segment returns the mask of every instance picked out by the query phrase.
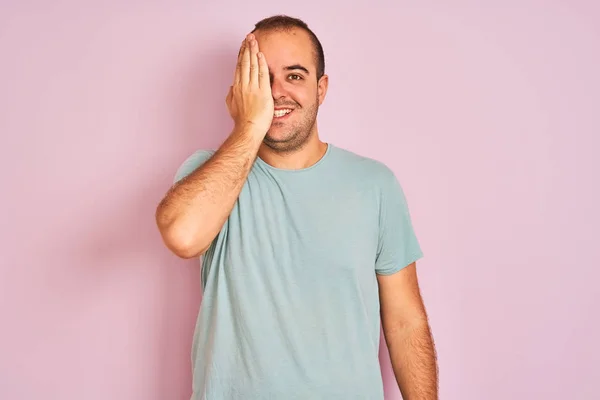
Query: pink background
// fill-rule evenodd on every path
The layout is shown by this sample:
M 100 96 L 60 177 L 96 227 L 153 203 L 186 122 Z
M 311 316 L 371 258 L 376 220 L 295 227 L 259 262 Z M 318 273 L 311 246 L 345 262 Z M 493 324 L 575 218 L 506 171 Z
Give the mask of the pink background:
M 388 163 L 395 170 L 407 193 L 415 226 L 426 256 L 419 265 L 422 287 L 439 353 L 441 396 L 443 400 L 597 399 L 600 357 L 598 225 L 600 118 L 600 7 L 593 1 L 383 2 L 367 5 L 306 0 L 295 4 L 263 0 L 255 2 L 54 2 L 2 2 L 0 12 L 0 167 L 2 227 L 0 234 L 0 399 L 146 400 L 189 399 L 191 382 L 189 352 L 200 297 L 198 261 L 176 259 L 162 244 L 154 223 L 154 210 L 181 161 L 197 148 L 217 146 L 232 126 L 224 102 L 240 40 L 260 18 L 279 12 L 304 18 L 323 40 L 331 89 L 319 115 L 322 139 Z M 387 399 L 400 399 L 383 345 L 381 351 Z

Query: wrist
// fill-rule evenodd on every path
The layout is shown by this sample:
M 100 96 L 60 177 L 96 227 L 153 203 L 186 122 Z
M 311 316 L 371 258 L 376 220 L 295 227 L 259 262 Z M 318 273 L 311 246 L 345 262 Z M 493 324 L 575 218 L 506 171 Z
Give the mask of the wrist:
M 259 128 L 254 124 L 249 122 L 244 124 L 236 125 L 233 131 L 238 135 L 248 139 L 258 144 L 262 143 L 267 131 L 261 128 Z

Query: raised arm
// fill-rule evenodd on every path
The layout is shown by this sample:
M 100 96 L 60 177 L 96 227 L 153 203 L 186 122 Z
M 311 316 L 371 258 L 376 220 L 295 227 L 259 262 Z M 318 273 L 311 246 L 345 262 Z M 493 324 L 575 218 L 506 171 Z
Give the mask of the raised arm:
M 205 252 L 222 227 L 232 210 L 255 160 L 261 144 L 272 122 L 274 108 L 267 63 L 264 57 L 259 51 L 254 35 L 250 34 L 242 43 L 235 72 L 234 80 L 226 99 L 228 109 L 235 123 L 233 131 L 211 158 L 170 188 L 156 209 L 156 222 L 166 246 L 177 255 L 183 258 L 197 257 Z

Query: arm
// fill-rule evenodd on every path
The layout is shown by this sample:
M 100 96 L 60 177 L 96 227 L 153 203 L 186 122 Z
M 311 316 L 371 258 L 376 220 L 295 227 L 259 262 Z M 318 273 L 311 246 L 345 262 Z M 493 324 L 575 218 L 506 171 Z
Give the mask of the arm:
M 206 251 L 230 214 L 248 175 L 260 146 L 258 136 L 249 128 L 240 128 L 235 130 L 209 160 L 176 184 L 172 186 L 158 206 L 156 213 L 156 221 L 166 246 L 177 255 L 184 258 L 196 257 Z
M 407 400 L 438 400 L 438 371 L 435 348 L 425 308 L 420 293 L 416 271 L 416 262 L 391 275 L 377 275 L 380 294 L 381 314 L 383 331 L 389 352 L 393 370 L 403 398 Z
M 264 56 L 258 57 L 258 45 L 252 34 L 243 43 L 239 54 L 234 80 L 226 100 L 229 111 L 235 122 L 235 129 L 212 157 L 183 179 L 172 186 L 156 209 L 156 222 L 164 242 L 169 249 L 182 258 L 192 258 L 204 253 L 221 229 L 232 210 L 254 162 L 263 139 L 271 125 L 274 109 L 267 64 Z

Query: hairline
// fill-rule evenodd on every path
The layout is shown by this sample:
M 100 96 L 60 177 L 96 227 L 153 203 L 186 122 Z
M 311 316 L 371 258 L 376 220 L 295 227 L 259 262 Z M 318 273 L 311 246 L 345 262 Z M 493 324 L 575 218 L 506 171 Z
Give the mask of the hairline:
M 318 39 L 312 36 L 315 35 L 311 31 L 301 26 L 293 25 L 281 26 L 270 26 L 255 28 L 250 32 L 253 33 L 260 32 L 264 33 L 277 32 L 282 32 L 289 33 L 295 30 L 302 30 L 307 34 L 310 41 L 313 55 L 313 62 L 315 66 L 315 74 L 317 81 L 325 74 L 324 70 L 320 78 L 319 73 L 319 62 Z

